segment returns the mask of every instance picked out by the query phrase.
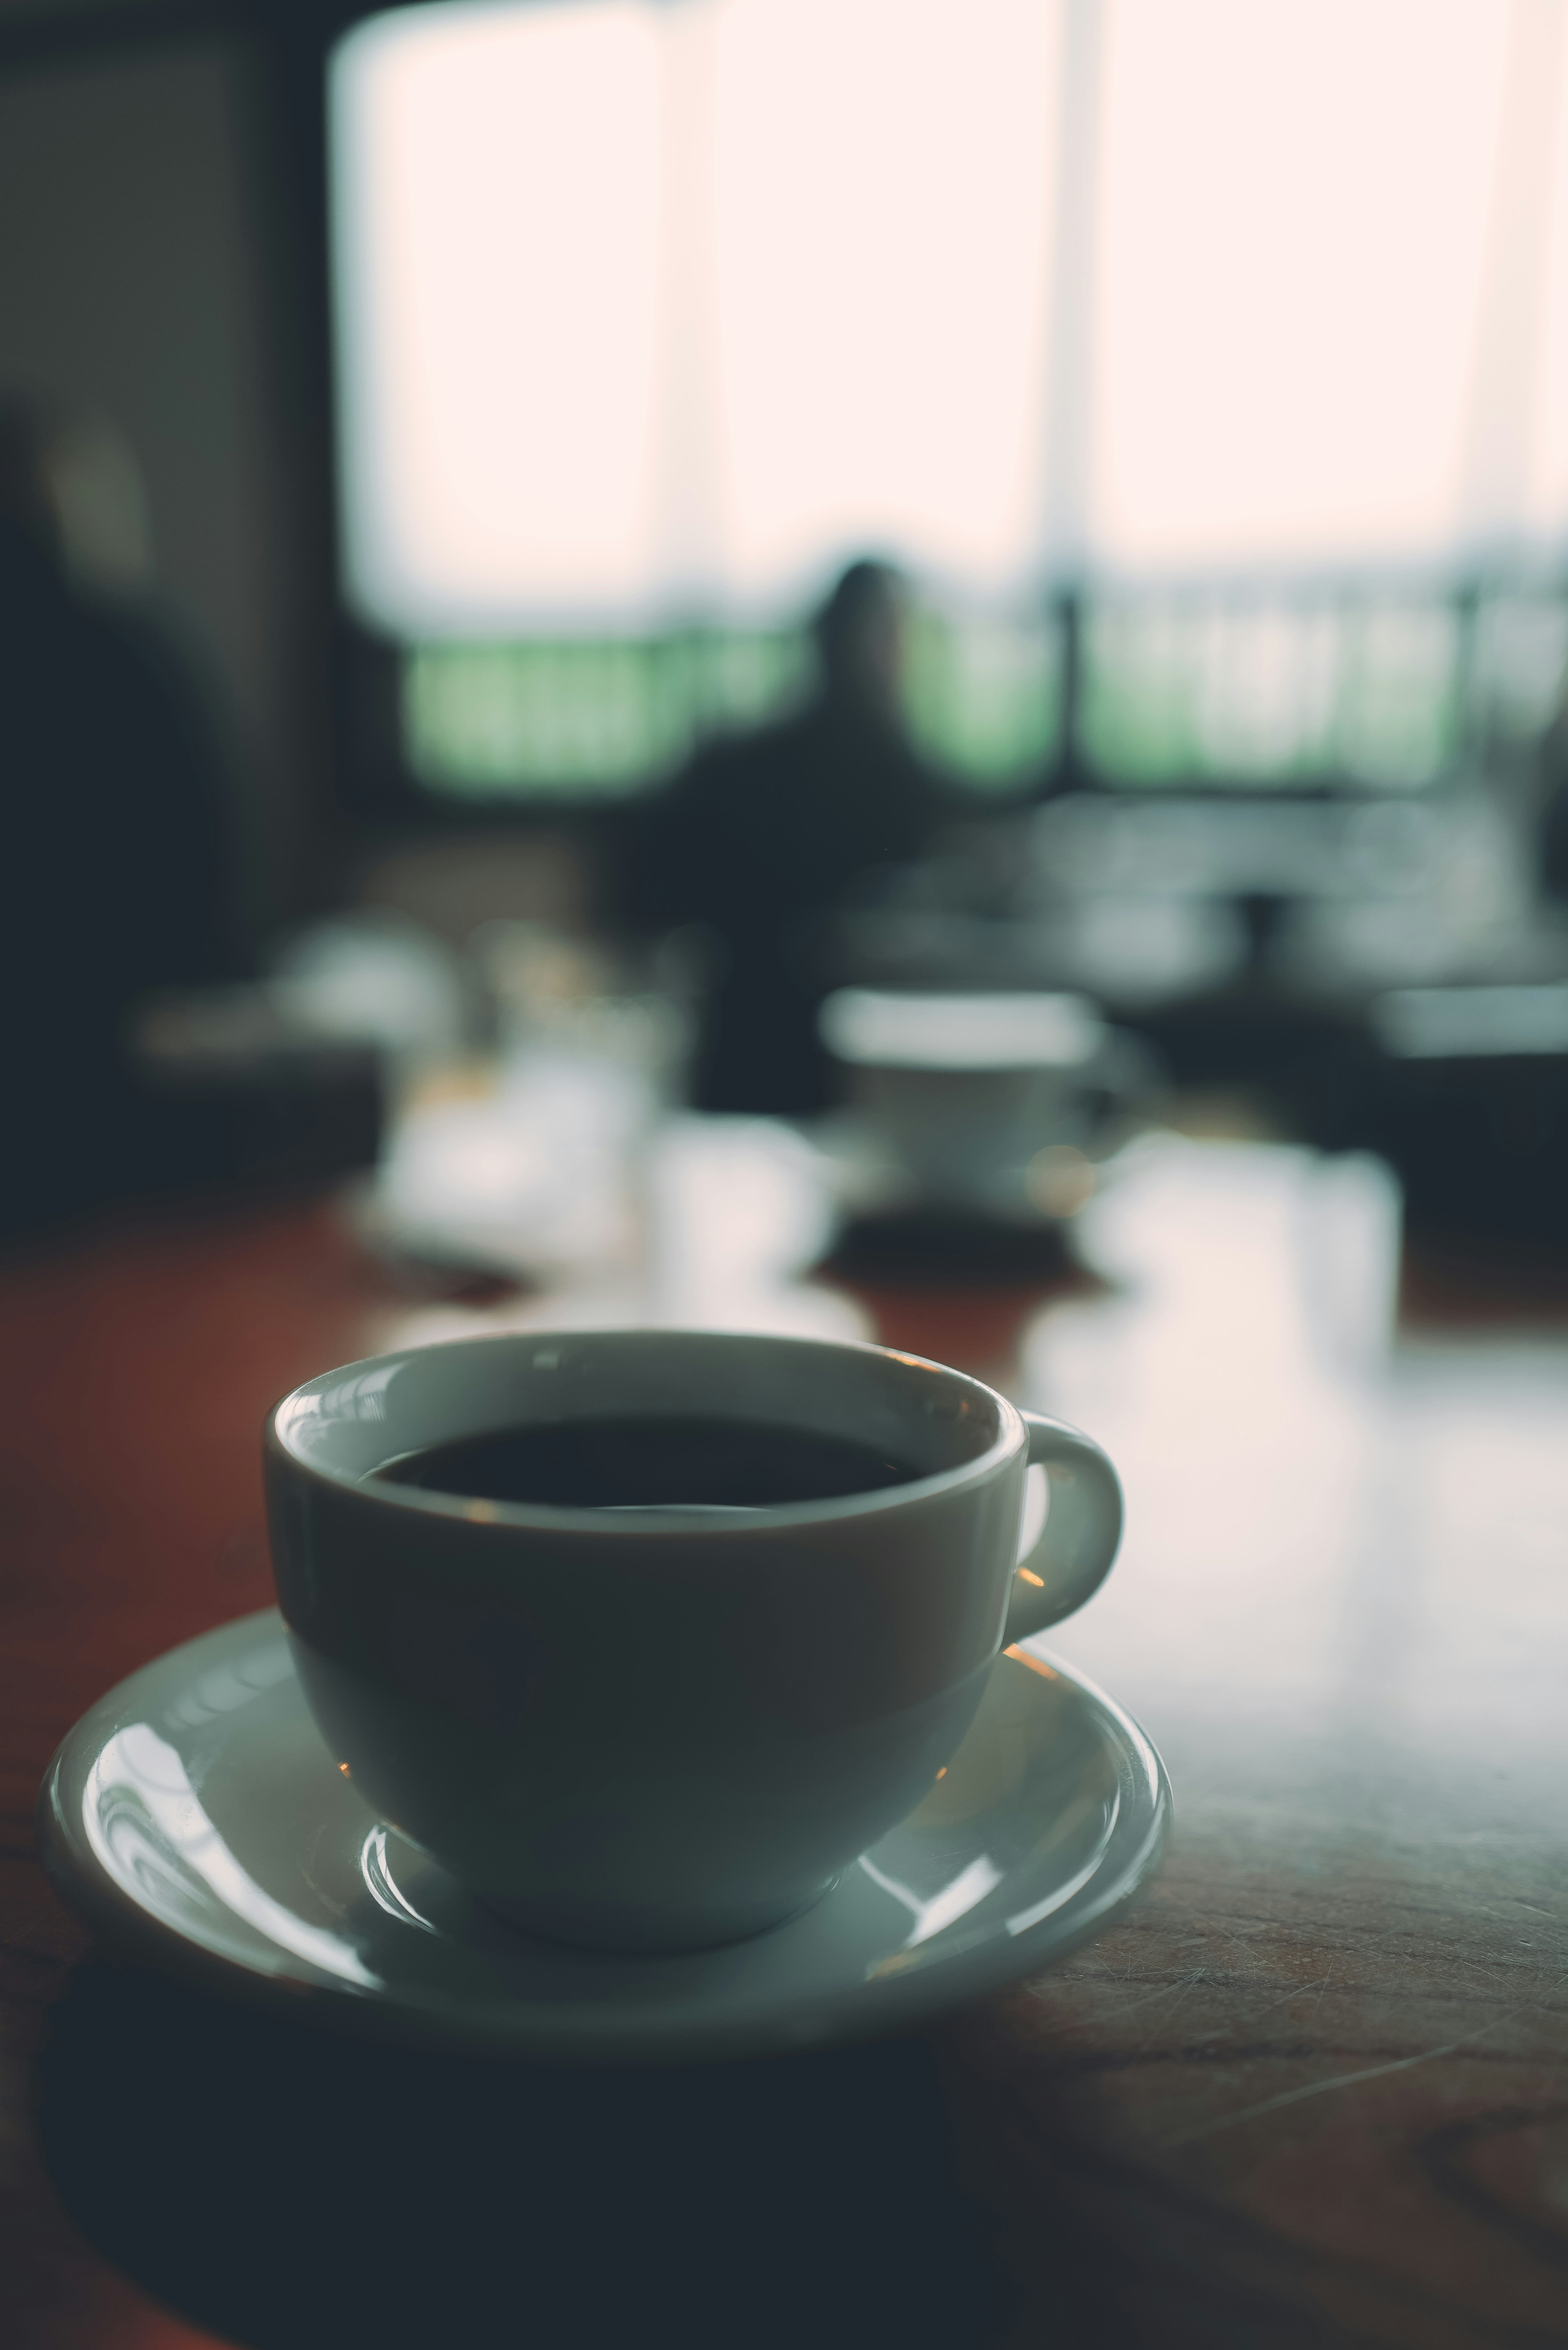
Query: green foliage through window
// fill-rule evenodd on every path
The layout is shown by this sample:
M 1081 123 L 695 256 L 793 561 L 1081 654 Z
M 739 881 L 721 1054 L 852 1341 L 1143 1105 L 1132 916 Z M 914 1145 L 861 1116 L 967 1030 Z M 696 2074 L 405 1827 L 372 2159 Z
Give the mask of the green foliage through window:
M 403 712 L 406 752 L 416 777 L 432 788 L 468 797 L 515 797 L 542 793 L 614 796 L 655 782 L 675 767 L 702 733 L 763 722 L 799 696 L 810 682 L 811 660 L 807 638 L 798 630 L 768 634 L 690 632 L 657 639 L 553 640 L 419 647 L 405 657 Z
M 1218 783 L 1241 788 L 1341 784 L 1386 790 L 1421 787 L 1455 770 L 1469 734 L 1527 736 L 1545 725 L 1563 691 L 1568 654 L 1568 604 L 1550 588 L 1502 585 L 1465 599 L 1441 591 L 1303 593 L 1106 592 L 1085 613 L 1078 746 L 1087 769 L 1112 784 L 1148 789 Z M 657 785 L 706 736 L 767 723 L 809 693 L 815 670 L 808 630 L 691 630 L 657 639 L 422 645 L 404 657 L 404 739 L 413 773 L 431 789 L 465 798 L 610 797 Z M 1023 789 L 1058 755 L 1063 691 L 1061 629 L 1054 615 L 963 615 L 925 604 L 911 613 L 905 673 L 906 711 L 912 737 L 931 762 L 980 793 Z
M 811 687 L 814 658 L 805 629 L 770 632 L 691 631 L 662 638 L 424 645 L 406 655 L 403 672 L 404 739 L 410 767 L 432 789 L 469 797 L 514 797 L 542 794 L 612 797 L 659 782 L 706 735 L 764 723 L 799 702 Z M 932 761 L 976 788 L 1008 788 L 1041 770 L 1054 749 L 1058 699 L 1057 635 L 1051 622 L 952 619 L 921 608 L 912 618 L 905 683 L 911 733 Z
M 910 732 L 926 755 L 972 788 L 1006 790 L 1022 785 L 1048 766 L 1056 748 L 1060 710 L 1060 632 L 1053 620 L 948 617 L 919 607 L 913 615 L 907 650 L 905 686 Z
M 1082 738 L 1088 764 L 1112 780 L 1150 785 L 1213 782 L 1249 785 L 1337 780 L 1383 788 L 1412 787 L 1432 782 L 1453 763 L 1460 745 L 1461 623 L 1453 603 L 1435 598 L 1230 600 L 1151 596 L 1106 600 L 1088 617 Z

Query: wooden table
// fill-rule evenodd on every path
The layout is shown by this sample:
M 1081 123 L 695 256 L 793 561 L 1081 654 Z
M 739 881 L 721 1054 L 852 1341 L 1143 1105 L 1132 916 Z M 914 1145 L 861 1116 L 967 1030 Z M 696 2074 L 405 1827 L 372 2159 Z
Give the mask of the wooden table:
M 783 1319 L 855 1328 L 960 1362 L 1092 1429 L 1123 1467 L 1130 1530 L 1111 1584 L 1054 1642 L 1137 1712 L 1164 1751 L 1178 1798 L 1176 1847 L 1144 1910 L 1066 1966 L 953 2019 L 923 2042 L 702 2074 L 574 2076 L 408 2058 L 230 2008 L 88 1950 L 33 1860 L 31 1803 L 52 1745 L 99 1690 L 157 1650 L 268 1600 L 256 1439 L 265 1407 L 300 1377 L 400 1336 L 548 1316 L 549 1303 L 418 1306 L 354 1249 L 328 1205 L 254 1211 L 101 1235 L 3 1274 L 4 1786 L 0 2339 L 47 2350 L 173 2350 L 208 2342 L 759 2342 L 1532 2345 L 1568 2341 L 1568 1319 L 1539 1296 L 1513 1319 L 1431 1300 L 1392 1330 L 1392 1220 L 1375 1170 L 1330 1170 L 1280 1149 L 1162 1139 L 1145 1145 L 1090 1214 L 1085 1243 L 1104 1280 L 1070 1288 L 776 1289 Z

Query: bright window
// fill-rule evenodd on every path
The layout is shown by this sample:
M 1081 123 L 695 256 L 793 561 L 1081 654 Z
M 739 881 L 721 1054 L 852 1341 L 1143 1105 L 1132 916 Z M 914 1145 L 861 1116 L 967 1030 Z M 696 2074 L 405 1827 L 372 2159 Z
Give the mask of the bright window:
M 670 764 L 706 725 L 753 717 L 800 686 L 800 615 L 842 561 L 873 551 L 907 562 L 929 597 L 913 686 L 915 723 L 961 772 L 1006 781 L 1050 749 L 1060 689 L 1048 598 L 1065 577 L 1088 588 L 1087 751 L 1127 776 L 1355 774 L 1393 782 L 1435 772 L 1459 740 L 1454 623 L 1435 608 L 1460 573 L 1555 557 L 1568 531 L 1568 16 L 1553 0 L 557 0 L 479 6 L 461 1 L 371 19 L 338 48 L 333 88 L 345 543 L 350 597 L 363 616 L 413 649 L 405 701 L 416 763 L 431 781 L 492 792 L 542 780 L 613 789 Z
M 1098 551 L 1120 568 L 1266 567 L 1446 555 L 1456 535 L 1490 192 L 1500 123 L 1510 11 L 1485 0 L 1110 0 L 1105 68 L 1099 231 L 1095 248 L 1093 536 Z
M 342 46 L 334 76 L 348 564 L 354 599 L 371 619 L 406 637 L 653 621 L 715 604 L 767 615 L 796 610 L 836 562 L 880 546 L 984 591 L 1022 584 L 1036 569 L 1050 245 L 1048 149 L 1055 110 L 1056 9 L 1033 0 L 680 0 L 670 6 L 578 0 L 573 5 L 420 9 L 373 21 Z

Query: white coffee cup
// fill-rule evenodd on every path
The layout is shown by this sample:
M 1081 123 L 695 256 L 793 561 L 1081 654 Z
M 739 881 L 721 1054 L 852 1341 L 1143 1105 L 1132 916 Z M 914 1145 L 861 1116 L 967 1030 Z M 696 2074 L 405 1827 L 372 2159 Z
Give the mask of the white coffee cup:
M 920 1801 L 965 1734 L 998 1649 L 1073 1612 L 1097 1588 L 1116 1555 L 1123 1512 L 1116 1471 L 1093 1441 L 950 1368 L 877 1347 L 751 1336 L 638 1331 L 507 1336 L 399 1353 L 327 1373 L 294 1391 L 269 1418 L 265 1462 L 276 1586 L 306 1694 L 333 1756 L 381 1815 L 512 1920 L 562 1940 L 629 1950 L 692 1948 L 742 1938 L 796 1912 Z M 399 1456 L 504 1427 L 652 1415 L 760 1422 L 881 1448 L 914 1471 L 907 1482 L 837 1498 L 759 1508 L 569 1509 L 432 1491 L 375 1474 Z M 1050 1479 L 1048 1525 L 1027 1559 L 1018 1560 L 1026 1471 L 1033 1461 Z
M 1143 1062 L 1085 998 L 1066 993 L 936 993 L 844 988 L 826 1000 L 818 1018 L 824 1042 L 846 1072 L 850 1096 L 917 1199 L 933 1205 L 1009 1214 L 1039 1206 L 1041 1154 L 1066 1149 L 1083 1166 L 1105 1146 L 1108 1103 L 1126 1113 L 1149 1082 Z

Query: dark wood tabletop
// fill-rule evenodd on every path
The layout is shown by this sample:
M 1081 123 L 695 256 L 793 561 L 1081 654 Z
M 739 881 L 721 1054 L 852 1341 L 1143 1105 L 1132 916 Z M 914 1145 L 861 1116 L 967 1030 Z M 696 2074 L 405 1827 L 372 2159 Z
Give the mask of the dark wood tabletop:
M 1376 1170 L 1269 1146 L 1166 1138 L 1137 1146 L 1084 1222 L 1085 1276 L 774 1284 L 788 1325 L 867 1333 L 953 1361 L 1088 1428 L 1117 1459 L 1129 1499 L 1125 1554 L 1103 1593 L 1050 1642 L 1135 1713 L 1162 1749 L 1176 1793 L 1175 1846 L 1145 1907 L 1075 1959 L 908 2042 L 775 2064 L 621 2078 L 416 2059 L 239 2009 L 88 1944 L 35 1860 L 32 1803 L 54 1744 L 104 1689 L 167 1646 L 270 1600 L 257 1464 L 263 1411 L 300 1378 L 399 1339 L 550 1318 L 549 1296 L 472 1304 L 417 1297 L 357 1248 L 330 1202 L 164 1218 L 62 1244 L 0 1272 L 4 1842 L 0 1873 L 0 2339 L 51 2350 L 185 2350 L 202 2343 L 800 2341 L 867 2343 L 1531 2345 L 1568 2342 L 1568 1318 L 1552 1294 L 1407 1273 L 1399 1313 L 1395 1207 Z M 746 1320 L 769 1313 L 730 1264 Z

